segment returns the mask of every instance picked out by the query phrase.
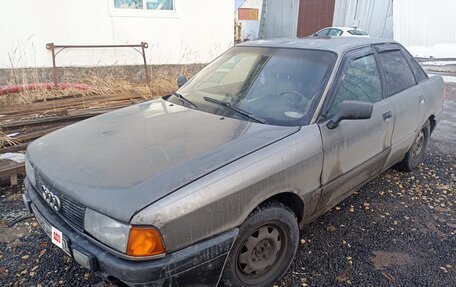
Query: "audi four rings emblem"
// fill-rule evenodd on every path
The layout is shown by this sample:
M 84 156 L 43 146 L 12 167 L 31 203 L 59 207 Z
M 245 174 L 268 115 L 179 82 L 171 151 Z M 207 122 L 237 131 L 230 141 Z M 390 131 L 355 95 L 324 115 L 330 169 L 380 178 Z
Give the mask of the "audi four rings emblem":
M 59 211 L 61 207 L 61 203 L 59 198 L 49 190 L 46 186 L 42 185 L 43 190 L 42 190 L 41 194 L 42 196 L 51 208 L 52 207 L 55 211 Z

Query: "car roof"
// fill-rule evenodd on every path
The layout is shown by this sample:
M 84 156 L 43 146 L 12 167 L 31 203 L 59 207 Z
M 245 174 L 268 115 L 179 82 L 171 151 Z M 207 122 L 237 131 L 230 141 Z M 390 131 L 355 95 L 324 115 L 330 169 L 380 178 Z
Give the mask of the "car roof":
M 338 54 L 342 54 L 347 51 L 355 48 L 374 44 L 393 43 L 397 43 L 393 40 L 357 37 L 334 37 L 326 36 L 324 37 L 289 38 L 268 39 L 245 42 L 237 45 L 235 45 L 241 47 L 262 47 L 285 48 L 310 49 L 333 51 Z

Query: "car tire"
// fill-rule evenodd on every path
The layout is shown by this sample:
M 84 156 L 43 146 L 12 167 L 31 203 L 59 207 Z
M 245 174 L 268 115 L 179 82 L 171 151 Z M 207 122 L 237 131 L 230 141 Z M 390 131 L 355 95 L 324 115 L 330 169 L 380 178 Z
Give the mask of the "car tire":
M 298 246 L 299 230 L 297 218 L 293 212 L 287 207 L 279 202 L 274 201 L 261 205 L 255 209 L 240 227 L 238 236 L 227 259 L 222 276 L 222 280 L 225 286 L 270 286 L 276 281 L 280 279 L 287 270 L 292 262 Z
M 407 153 L 402 161 L 397 165 L 398 169 L 408 172 L 413 171 L 417 167 L 424 161 L 425 153 L 430 134 L 430 124 L 427 120 L 421 129 L 415 139 L 411 147 Z

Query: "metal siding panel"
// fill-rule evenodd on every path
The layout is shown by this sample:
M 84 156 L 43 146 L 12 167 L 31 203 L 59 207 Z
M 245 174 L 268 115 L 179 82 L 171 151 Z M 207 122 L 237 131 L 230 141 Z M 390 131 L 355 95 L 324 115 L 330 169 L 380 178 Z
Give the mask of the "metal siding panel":
M 299 0 L 289 0 L 285 1 L 281 0 L 264 0 L 266 4 L 264 14 L 261 20 L 262 21 L 261 26 L 262 31 L 260 37 L 263 38 L 269 38 L 292 37 L 296 36 L 297 32 L 298 12 L 299 4 Z
M 401 0 L 399 1 L 394 1 L 394 31 L 395 39 L 407 46 L 431 46 L 444 43 L 451 44 L 456 44 L 456 30 L 452 28 L 456 26 L 456 18 L 453 13 L 456 11 L 456 0 Z
M 335 3 L 334 13 L 333 22 L 333 26 L 345 26 L 345 16 L 347 8 L 348 1 L 346 0 L 336 0 Z
M 333 20 L 333 26 L 339 26 L 358 27 L 369 33 L 371 37 L 392 39 L 393 35 L 392 26 L 393 28 L 392 7 L 393 0 L 336 0 L 334 17 Z

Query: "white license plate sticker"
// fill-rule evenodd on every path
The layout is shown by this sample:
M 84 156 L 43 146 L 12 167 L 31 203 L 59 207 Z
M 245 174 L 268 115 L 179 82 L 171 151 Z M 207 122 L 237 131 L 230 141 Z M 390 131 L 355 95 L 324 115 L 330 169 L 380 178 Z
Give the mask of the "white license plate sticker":
M 63 249 L 63 236 L 62 232 L 57 229 L 54 227 L 52 227 L 52 231 L 51 236 L 52 243 L 53 243 L 59 247 L 59 248 Z

